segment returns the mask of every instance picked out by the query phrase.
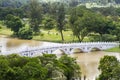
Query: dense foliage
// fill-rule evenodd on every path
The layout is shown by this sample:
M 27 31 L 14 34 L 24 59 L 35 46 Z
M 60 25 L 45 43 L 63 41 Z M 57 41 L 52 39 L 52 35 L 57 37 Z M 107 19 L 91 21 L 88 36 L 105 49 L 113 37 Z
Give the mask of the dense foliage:
M 97 80 L 119 80 L 120 78 L 120 73 L 119 75 L 120 71 L 119 69 L 120 67 L 120 63 L 115 56 L 103 56 L 105 57 L 101 58 L 99 66 L 99 71 L 100 69 L 101 73 L 98 78 Z
M 28 2 L 30 0 L 0 0 L 0 7 L 11 7 L 16 8 L 20 7 Z
M 3 80 L 69 80 L 73 78 L 79 77 L 80 79 L 80 69 L 76 62 L 76 60 L 72 58 L 67 56 L 68 55 L 65 55 L 58 59 L 55 55 L 51 54 L 43 54 L 43 56 L 33 57 L 34 58 L 26 57 L 22 57 L 15 54 L 11 54 L 13 55 L 1 56 L 0 57 L 0 79 Z
M 39 26 L 42 20 L 42 11 L 40 3 L 39 4 L 38 0 L 31 0 L 28 7 L 29 9 L 28 13 L 29 15 L 30 21 L 30 25 L 31 27 L 35 33 L 35 34 L 39 32 L 40 32 L 40 26 Z
M 58 5 L 58 8 L 56 10 L 56 15 L 55 15 L 57 23 L 57 30 L 60 32 L 61 36 L 63 42 L 64 40 L 63 33 L 62 32 L 64 29 L 64 25 L 65 15 L 65 11 L 64 4 L 62 4 Z
M 17 35 L 18 37 L 18 33 L 19 29 L 23 27 L 24 26 L 22 22 L 19 17 L 14 16 L 10 14 L 6 16 L 6 18 L 5 22 L 6 26 L 12 30 L 13 32 L 14 30 L 14 35 Z
M 5 17 L 8 15 L 12 15 L 19 18 L 19 21 L 21 20 L 22 22 L 21 24 L 25 23 L 24 19 L 27 19 L 27 23 L 24 24 L 28 26 L 33 30 L 33 33 L 39 35 L 41 30 L 42 29 L 47 30 L 56 29 L 61 36 L 62 40 L 60 41 L 64 42 L 65 41 L 64 37 L 64 31 L 67 30 L 72 31 L 72 33 L 67 35 L 73 35 L 72 38 L 74 35 L 73 41 L 74 41 L 77 37 L 79 42 L 83 41 L 86 38 L 86 36 L 89 41 L 120 41 L 119 37 L 120 33 L 119 29 L 119 25 L 120 19 L 119 21 L 120 11 L 120 7 L 116 8 L 112 6 L 108 7 L 98 8 L 94 8 L 88 9 L 84 6 L 75 6 L 77 3 L 73 1 L 69 4 L 72 6 L 68 6 L 67 4 L 55 2 L 51 3 L 40 3 L 39 0 L 32 0 L 26 1 L 28 0 L 22 1 L 20 1 L 20 2 L 22 5 L 18 7 L 13 6 L 9 7 L 7 7 L 7 6 L 11 6 L 3 2 L 6 1 L 13 3 L 13 4 L 18 0 L 15 0 L 15 2 L 11 0 L 8 1 L 8 0 L 2 0 L 1 3 L 4 4 L 4 5 L 6 4 L 6 7 L 4 6 L 0 7 L 0 20 L 5 21 L 5 20 L 10 22 L 8 23 L 12 23 L 12 20 L 14 24 L 11 28 L 11 30 L 15 33 L 19 31 L 21 25 L 20 24 L 21 23 L 17 23 L 18 21 L 14 21 L 13 19 L 9 19 Z M 9 24 L 5 23 L 8 27 L 8 24 L 10 29 L 10 25 Z M 23 36 L 19 37 L 22 38 L 22 37 Z M 104 38 L 107 37 L 109 38 Z M 18 2 L 19 4 L 19 0 Z M 96 39 L 93 39 L 94 38 Z
M 22 39 L 32 39 L 33 37 L 33 30 L 29 27 L 28 26 L 20 28 L 19 32 L 18 33 L 18 37 Z

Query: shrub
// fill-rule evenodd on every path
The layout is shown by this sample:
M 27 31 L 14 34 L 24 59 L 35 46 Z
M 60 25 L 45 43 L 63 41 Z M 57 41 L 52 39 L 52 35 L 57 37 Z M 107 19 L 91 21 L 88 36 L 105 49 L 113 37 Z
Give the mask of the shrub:
M 18 37 L 22 39 L 32 39 L 33 37 L 33 32 L 31 28 L 27 26 L 28 27 L 24 27 L 20 28 L 20 29 L 18 33 Z
M 116 37 L 112 35 L 108 34 L 104 34 L 102 39 L 104 40 L 102 41 L 115 41 L 116 39 Z

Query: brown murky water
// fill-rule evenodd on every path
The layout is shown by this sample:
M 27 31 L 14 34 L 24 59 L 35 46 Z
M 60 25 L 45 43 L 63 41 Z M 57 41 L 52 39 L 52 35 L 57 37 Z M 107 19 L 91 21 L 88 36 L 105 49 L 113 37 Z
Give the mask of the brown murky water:
M 116 56 L 119 61 L 120 59 L 120 53 L 107 52 L 101 51 L 95 51 L 97 52 L 84 53 L 80 53 L 74 54 L 76 53 L 69 55 L 76 58 L 78 63 L 80 66 L 82 74 L 82 78 L 84 76 L 86 76 L 87 79 L 85 80 L 95 80 L 96 76 L 97 78 L 99 74 L 100 73 L 98 69 L 99 62 L 101 58 L 105 56 L 105 55 Z
M 78 60 L 77 61 L 81 68 L 82 75 L 83 76 L 81 77 L 86 76 L 87 79 L 85 80 L 95 80 L 95 79 L 99 74 L 100 73 L 98 69 L 98 67 L 100 59 L 101 58 L 105 55 L 109 55 L 116 56 L 120 61 L 120 53 L 107 52 L 99 51 L 97 52 L 83 53 L 78 53 L 70 54 L 70 56 L 74 57 Z M 0 34 L 0 40 L 2 43 L 6 43 L 6 49 L 13 48 L 28 46 L 43 46 L 49 44 L 49 43 L 42 44 L 45 42 L 36 41 L 32 40 L 24 40 L 16 39 L 6 38 L 5 36 L 1 36 Z M 59 55 L 59 50 L 58 53 Z
M 24 40 L 15 38 L 13 39 L 14 38 L 9 38 L 3 35 L 0 35 L 0 43 L 1 41 L 4 45 L 5 43 L 6 49 L 13 48 L 15 48 L 25 46 L 38 46 L 43 44 L 43 42 L 31 40 Z

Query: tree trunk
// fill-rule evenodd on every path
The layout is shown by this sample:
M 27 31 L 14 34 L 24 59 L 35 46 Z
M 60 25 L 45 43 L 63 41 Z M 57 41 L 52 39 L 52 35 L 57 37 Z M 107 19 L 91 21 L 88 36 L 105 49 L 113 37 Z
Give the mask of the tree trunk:
M 81 41 L 79 42 L 82 42 L 84 38 L 85 37 L 81 37 Z
M 119 40 L 118 43 L 119 41 L 119 48 L 120 48 L 120 36 L 118 40 Z
M 100 33 L 100 41 L 104 40 L 102 39 L 103 35 L 103 34 Z
M 72 41 L 74 42 L 75 35 L 74 37 L 73 35 L 73 40 Z
M 63 43 L 64 39 L 63 34 L 61 29 L 60 31 L 61 36 L 62 40 Z
M 80 43 L 81 41 L 80 36 L 77 36 L 79 41 Z

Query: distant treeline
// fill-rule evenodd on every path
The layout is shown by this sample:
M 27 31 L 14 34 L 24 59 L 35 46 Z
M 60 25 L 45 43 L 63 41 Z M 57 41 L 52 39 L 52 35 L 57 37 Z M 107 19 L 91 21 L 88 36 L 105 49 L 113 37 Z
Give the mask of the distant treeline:
M 0 7 L 16 7 L 16 8 L 20 7 L 28 2 L 30 0 L 0 0 Z
M 16 7 L 17 8 L 22 6 L 28 3 L 29 2 L 31 1 L 29 0 L 0 0 L 0 7 Z M 77 1 L 79 0 L 70 0 L 66 1 L 67 3 L 68 4 L 71 6 L 76 6 L 80 4 L 81 3 L 82 3 L 92 2 L 90 3 L 94 2 L 92 3 L 97 2 L 104 4 L 104 3 L 108 3 L 112 2 L 112 0 L 108 0 L 108 2 L 103 0 L 84 0 L 86 1 L 81 0 Z M 117 4 L 120 4 L 120 0 L 115 0 L 116 5 Z M 40 0 L 40 1 L 41 1 L 42 0 Z M 46 0 L 44 0 L 44 1 L 45 1 Z M 53 0 L 51 0 L 51 1 L 52 1 Z M 61 1 L 61 2 L 62 2 L 63 1 Z M 80 1 L 80 2 L 79 3 L 79 1 Z M 59 0 L 59 1 L 60 1 L 60 0 Z
M 120 4 L 120 0 L 116 0 L 114 1 L 118 4 Z

